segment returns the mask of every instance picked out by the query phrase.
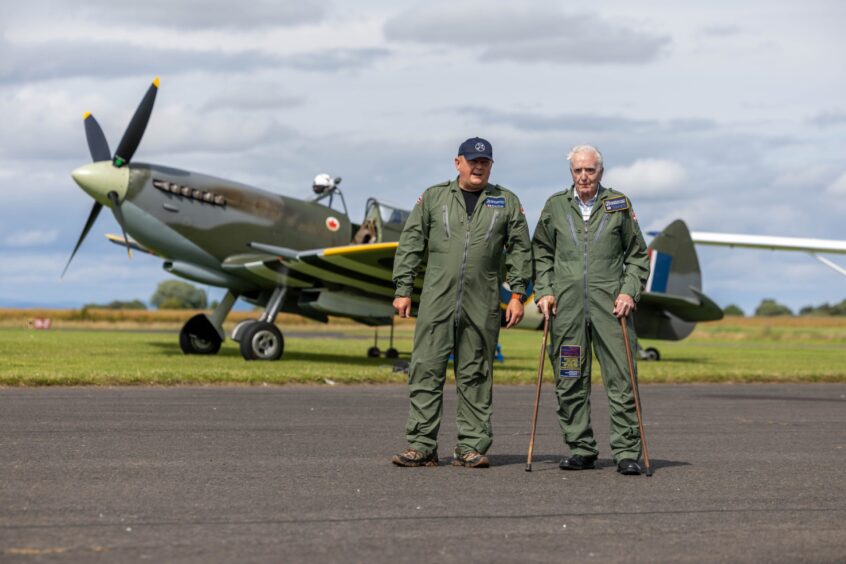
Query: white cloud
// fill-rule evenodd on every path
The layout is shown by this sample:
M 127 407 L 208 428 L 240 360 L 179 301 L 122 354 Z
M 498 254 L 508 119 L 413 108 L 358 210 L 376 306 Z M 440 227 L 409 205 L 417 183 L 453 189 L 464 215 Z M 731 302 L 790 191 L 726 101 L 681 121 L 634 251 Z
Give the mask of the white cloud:
M 603 177 L 603 184 L 617 188 L 634 196 L 643 197 L 656 197 L 677 194 L 687 179 L 687 174 L 683 166 L 671 160 L 648 158 L 637 160 L 629 166 L 613 167 L 607 170 Z
M 85 0 L 74 4 L 73 10 L 77 17 L 120 23 L 131 22 L 143 25 L 153 25 L 179 29 L 213 29 L 230 28 L 248 30 L 258 27 L 279 26 L 293 26 L 320 21 L 326 14 L 326 2 L 311 0 L 298 0 L 294 2 L 282 2 L 274 0 L 254 0 L 234 6 L 229 0 L 181 0 L 174 2 L 167 0 L 148 0 L 141 2 L 130 0 Z M 12 7 L 12 13 L 18 18 L 25 20 L 44 20 L 44 13 L 54 14 L 62 12 L 67 4 L 60 0 L 31 0 Z
M 831 195 L 846 196 L 846 171 L 837 178 L 826 188 L 826 192 Z
M 59 233 L 57 229 L 42 230 L 36 229 L 31 230 L 17 231 L 5 237 L 4 241 L 4 245 L 10 247 L 32 247 L 48 245 L 56 240 Z
M 541 3 L 502 3 L 492 7 L 490 2 L 464 2 L 446 7 L 435 4 L 414 7 L 385 21 L 384 33 L 389 40 L 401 42 L 437 43 L 477 49 L 481 61 L 542 62 L 556 64 L 573 64 L 642 63 L 655 61 L 670 42 L 670 36 L 632 28 L 628 25 L 610 21 L 595 14 L 561 12 Z
M 234 9 L 223 0 L 212 0 L 203 13 L 191 13 L 198 3 L 36 0 L 6 4 L 0 23 L 0 189 L 0 263 L 0 296 L 93 301 L 149 296 L 162 274 L 158 261 L 142 257 L 127 261 L 124 253 L 101 236 L 119 230 L 111 214 L 103 212 L 61 284 L 56 282 L 93 203 L 67 176 L 72 169 L 89 161 L 81 113 L 92 110 L 114 149 L 152 76 L 161 75 L 162 87 L 148 129 L 135 158 L 253 184 L 278 193 L 304 196 L 318 171 L 341 176 L 352 221 L 360 221 L 367 197 L 387 198 L 411 205 L 426 186 L 454 175 L 451 159 L 459 142 L 473 134 L 490 138 L 497 151 L 494 181 L 516 190 L 533 226 L 546 197 L 570 183 L 564 154 L 575 143 L 597 144 L 607 157 L 607 182 L 631 195 L 643 228 L 663 228 L 671 219 L 682 218 L 695 230 L 833 238 L 843 236 L 844 106 L 839 93 L 846 89 L 846 73 L 831 72 L 830 55 L 845 49 L 840 3 L 820 2 L 797 19 L 797 8 L 786 2 L 719 0 L 706 4 L 611 0 L 575 9 L 562 3 L 444 0 L 412 5 L 384 0 L 253 3 Z M 765 296 L 796 304 L 843 299 L 840 277 L 811 259 L 772 254 L 759 264 L 743 259 L 723 273 L 740 281 L 723 292 L 720 301 L 756 304 Z M 59 230 L 54 242 L 30 249 L 4 246 L 6 236 L 41 228 Z M 787 285 L 780 270 L 800 258 L 820 272 L 815 284 Z M 706 281 L 717 281 L 722 272 L 716 267 L 705 269 Z M 646 157 L 663 159 L 672 166 L 645 166 Z M 40 257 L 52 250 L 52 256 L 27 267 L 25 257 Z M 822 288 L 830 293 L 809 298 L 806 287 Z M 577 59 L 610 63 L 572 64 Z

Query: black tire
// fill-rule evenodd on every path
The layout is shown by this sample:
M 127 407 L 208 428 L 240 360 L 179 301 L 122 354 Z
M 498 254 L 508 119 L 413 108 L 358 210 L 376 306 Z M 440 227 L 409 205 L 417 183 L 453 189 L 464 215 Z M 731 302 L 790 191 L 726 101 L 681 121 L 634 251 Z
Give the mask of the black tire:
M 393 348 L 389 348 L 385 353 L 385 357 L 389 359 L 394 359 L 399 358 L 399 353 L 397 349 Z
M 184 354 L 191 354 L 210 355 L 217 354 L 221 347 L 222 340 L 214 327 L 205 315 L 199 314 L 190 319 L 182 328 L 179 335 L 179 341 L 180 347 Z
M 653 361 L 660 361 L 660 354 L 658 350 L 654 348 L 650 347 L 644 350 L 646 360 Z
M 377 358 L 381 356 L 381 352 L 379 348 L 375 346 L 371 346 L 367 351 L 367 357 L 372 358 Z
M 277 360 L 281 358 L 284 352 L 284 338 L 280 330 L 272 323 L 261 321 L 257 321 L 244 328 L 240 340 L 240 350 L 242 355 L 245 360 L 263 360 L 268 361 Z
M 257 320 L 249 319 L 240 322 L 233 328 L 231 336 L 230 336 L 232 340 L 236 342 L 240 342 L 242 336 L 245 328 Z

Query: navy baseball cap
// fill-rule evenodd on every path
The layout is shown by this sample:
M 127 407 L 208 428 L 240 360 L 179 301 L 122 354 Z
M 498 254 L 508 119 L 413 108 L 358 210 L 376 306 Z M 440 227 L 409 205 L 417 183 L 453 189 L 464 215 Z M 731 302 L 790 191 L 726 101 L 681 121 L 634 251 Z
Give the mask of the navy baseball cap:
M 486 158 L 493 161 L 491 144 L 485 139 L 478 137 L 474 137 L 468 139 L 461 144 L 458 151 L 458 156 L 464 156 L 466 160 L 471 160 L 481 158 Z

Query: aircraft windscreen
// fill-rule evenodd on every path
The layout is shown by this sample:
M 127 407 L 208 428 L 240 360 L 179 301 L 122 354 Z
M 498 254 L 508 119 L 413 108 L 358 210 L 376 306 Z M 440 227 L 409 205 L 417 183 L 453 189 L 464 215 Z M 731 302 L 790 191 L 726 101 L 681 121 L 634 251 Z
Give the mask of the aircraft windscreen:
M 401 209 L 392 207 L 383 203 L 379 203 L 379 207 L 381 218 L 383 223 L 399 225 L 403 225 L 411 212 Z

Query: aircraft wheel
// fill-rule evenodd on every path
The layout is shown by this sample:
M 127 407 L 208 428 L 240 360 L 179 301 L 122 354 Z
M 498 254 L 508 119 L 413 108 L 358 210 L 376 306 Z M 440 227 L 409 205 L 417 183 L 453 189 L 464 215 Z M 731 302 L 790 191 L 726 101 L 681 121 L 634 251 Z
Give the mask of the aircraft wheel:
M 185 323 L 180 332 L 179 339 L 180 347 L 184 354 L 197 354 L 210 355 L 218 353 L 220 349 L 222 341 L 216 330 L 211 324 L 206 316 L 202 314 L 198 314 Z
M 393 348 L 389 348 L 385 353 L 385 357 L 389 359 L 395 359 L 399 357 L 399 353 L 397 349 Z
M 645 360 L 656 361 L 660 360 L 660 355 L 658 350 L 654 348 L 651 347 L 644 350 Z
M 257 320 L 249 319 L 240 322 L 234 327 L 231 333 L 231 339 L 236 342 L 240 342 L 242 336 L 245 328 Z
M 367 357 L 372 358 L 377 358 L 381 356 L 381 352 L 379 348 L 375 346 L 371 346 L 367 351 Z
M 284 339 L 282 333 L 274 324 L 262 321 L 257 321 L 244 328 L 240 336 L 240 351 L 245 360 L 278 360 L 282 355 L 284 351 Z

